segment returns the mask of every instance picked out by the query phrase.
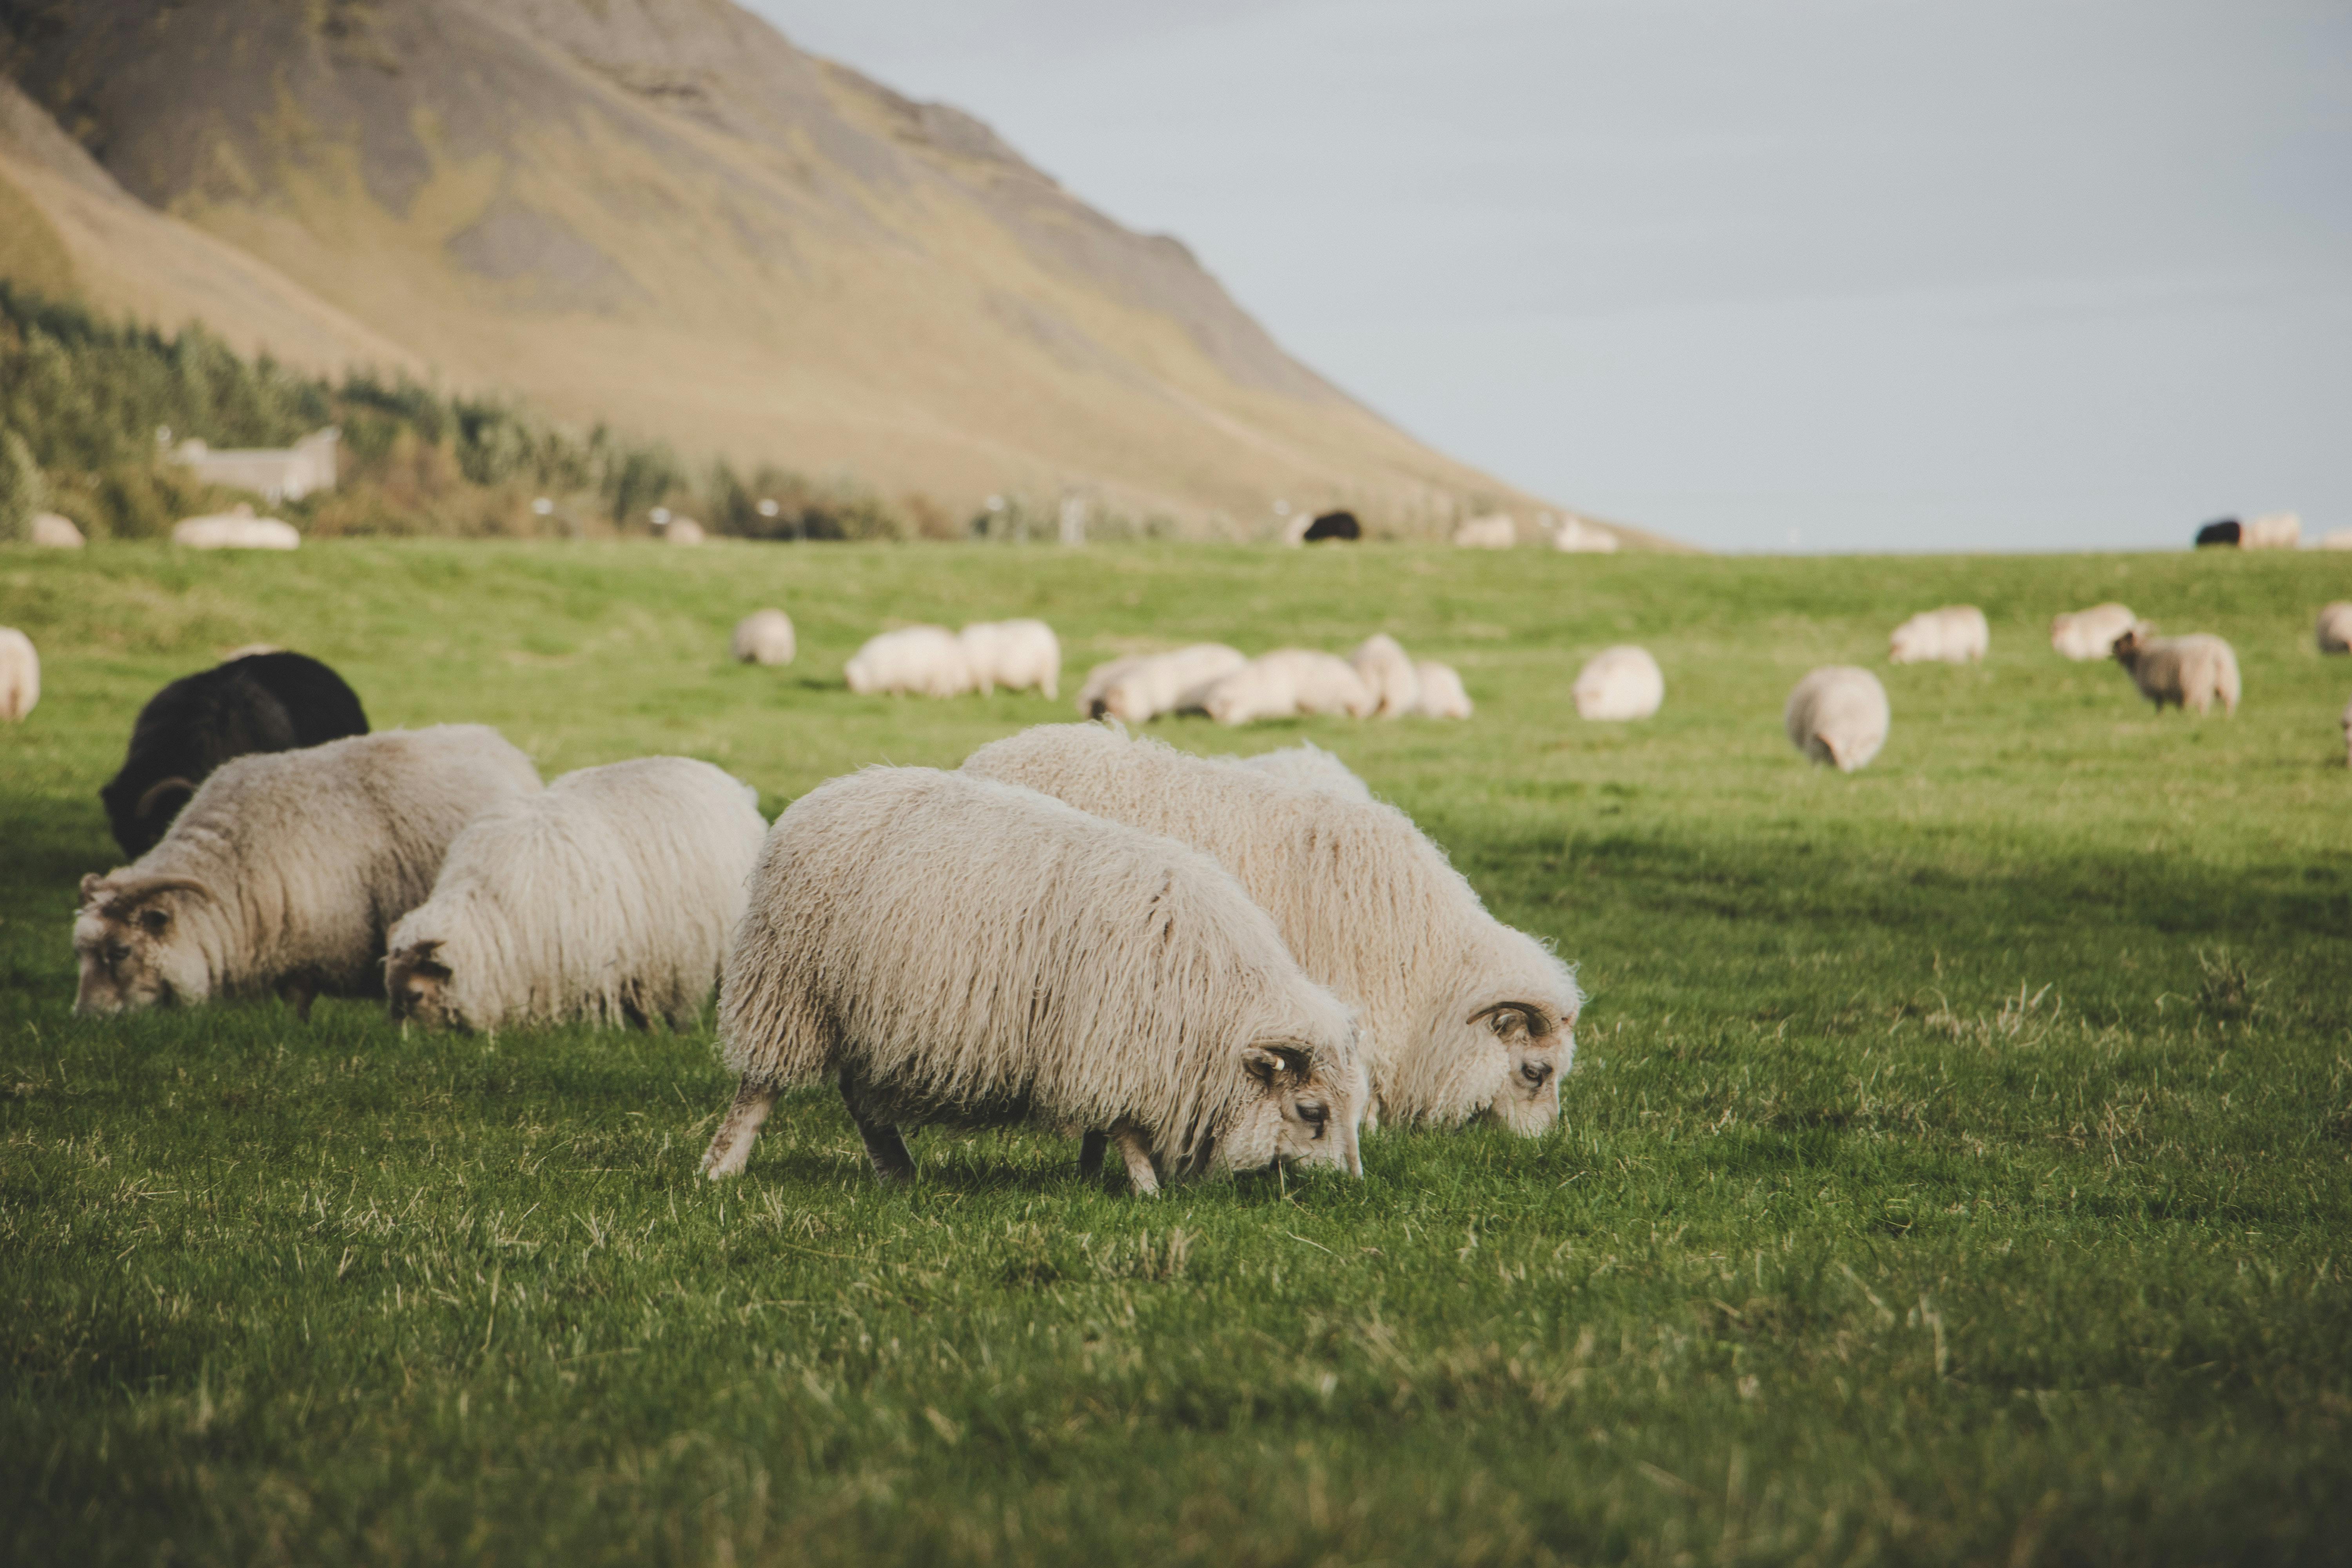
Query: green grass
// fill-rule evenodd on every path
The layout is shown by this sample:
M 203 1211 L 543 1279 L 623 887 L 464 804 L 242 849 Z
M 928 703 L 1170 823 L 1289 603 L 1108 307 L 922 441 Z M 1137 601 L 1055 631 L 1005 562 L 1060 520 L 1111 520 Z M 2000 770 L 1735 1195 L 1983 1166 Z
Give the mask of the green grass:
M 2336 726 L 2352 668 L 2311 648 L 2317 605 L 2352 595 L 2352 558 L 2246 556 L 1768 561 L 1365 552 L 416 545 L 314 545 L 289 558 L 190 558 L 132 546 L 0 557 L 0 622 L 29 629 L 46 655 L 44 704 L 0 739 L 0 1551 L 8 1563 L 2342 1563 L 2352 1546 L 2352 789 Z M 1376 627 L 1461 668 L 1480 710 L 1470 724 L 1162 725 L 1187 747 L 1255 750 L 1311 735 L 1422 821 L 1507 920 L 1557 939 L 1593 995 L 1556 1136 L 1379 1134 L 1362 1182 L 1252 1180 L 1133 1202 L 1046 1138 L 924 1136 L 912 1193 L 877 1188 L 835 1100 L 813 1092 L 782 1106 L 740 1184 L 699 1186 L 693 1166 L 729 1086 L 702 1033 L 403 1036 L 361 1003 L 325 1003 L 307 1027 L 274 1002 L 104 1022 L 70 1016 L 73 883 L 113 861 L 97 801 L 139 701 L 163 680 L 254 639 L 315 652 L 352 679 L 379 725 L 488 721 L 556 772 L 651 752 L 707 756 L 759 784 L 767 810 L 861 763 L 937 763 L 1067 708 L 1026 696 L 940 703 L 852 699 L 837 683 L 846 654 L 881 623 L 1039 613 L 1064 631 L 1070 673 L 1148 638 L 1346 646 Z M 2238 646 L 2248 698 L 2234 721 L 2153 714 L 2112 666 L 2063 663 L 2043 640 L 2049 614 L 2107 597 Z M 1808 769 L 1779 732 L 1780 701 L 1803 668 L 1837 658 L 1881 668 L 1896 718 L 1880 761 L 1853 778 Z M 1637 637 L 1662 660 L 1669 706 L 1636 726 L 1580 724 L 1565 688 L 1585 653 Z M 1995 653 L 1983 668 L 1886 668 L 1884 633 L 1909 610 L 1965 598 L 1990 614 Z M 773 601 L 799 622 L 802 660 L 781 673 L 723 662 L 732 620 Z

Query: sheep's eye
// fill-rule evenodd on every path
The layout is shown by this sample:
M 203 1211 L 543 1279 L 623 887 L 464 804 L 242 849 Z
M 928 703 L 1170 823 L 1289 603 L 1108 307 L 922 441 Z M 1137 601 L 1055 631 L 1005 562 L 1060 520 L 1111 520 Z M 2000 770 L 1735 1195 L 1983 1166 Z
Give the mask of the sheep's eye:
M 128 944 L 119 942 L 110 942 L 104 945 L 103 953 L 106 960 L 110 964 L 118 964 L 129 959 L 131 950 Z
M 140 924 L 151 935 L 162 936 L 168 924 L 169 917 L 167 912 L 156 910 L 150 910 L 140 912 Z
M 1300 1119 L 1319 1130 L 1326 1123 L 1328 1112 L 1327 1107 L 1319 1103 L 1301 1102 L 1297 1107 Z

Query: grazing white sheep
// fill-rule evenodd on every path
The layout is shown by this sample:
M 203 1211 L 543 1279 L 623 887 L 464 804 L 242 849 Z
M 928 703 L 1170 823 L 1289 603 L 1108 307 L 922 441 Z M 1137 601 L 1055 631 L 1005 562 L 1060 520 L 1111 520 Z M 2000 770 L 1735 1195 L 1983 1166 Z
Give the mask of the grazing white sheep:
M 1223 644 L 1200 644 L 1136 660 L 1108 679 L 1094 702 L 1090 716 L 1108 715 L 1127 723 L 1144 723 L 1162 714 L 1198 707 L 1202 694 L 1214 682 L 1248 664 L 1246 657 Z
M 1034 792 L 975 776 L 915 768 L 869 768 L 820 786 L 788 807 L 768 837 L 726 967 L 719 1023 L 727 1065 L 740 1076 L 737 1095 L 701 1165 L 712 1179 L 739 1173 L 778 1090 L 823 1078 L 837 1081 L 878 1174 L 901 1181 L 914 1174 L 899 1128 L 1033 1123 L 1070 1132 L 1106 1128 L 1120 1147 L 1138 1192 L 1156 1192 L 1160 1181 L 1296 1161 L 1361 1173 L 1356 1144 L 1364 1093 L 1355 1021 L 1345 1005 L 1299 971 L 1268 918 L 1215 861 L 1174 841 L 1089 816 Z
M 1538 1135 L 1558 1121 L 1559 1077 L 1570 1068 L 1581 997 L 1570 969 L 1538 942 L 1494 920 L 1465 879 L 1402 812 L 1385 805 L 1351 802 L 1328 790 L 1300 787 L 1099 725 L 1040 726 L 978 750 L 963 771 L 1041 789 L 1084 811 L 1186 842 L 1217 858 L 1269 914 L 1306 973 L 1360 1010 L 1377 1111 L 1402 1122 L 1454 1125 L 1487 1112 L 1520 1134 Z
M 130 867 L 84 878 L 72 936 L 80 969 L 76 1013 L 100 1014 L 280 991 L 306 1016 L 312 994 L 382 995 L 386 931 L 429 894 L 451 842 L 476 816 L 541 787 L 529 759 L 487 726 L 456 725 L 359 735 L 308 748 L 235 757 L 207 776 L 157 844 Z
M 1420 700 L 1420 684 L 1415 667 L 1400 644 L 1386 634 L 1374 634 L 1357 647 L 1349 660 L 1375 699 L 1377 717 L 1395 719 L 1416 711 Z
M 1972 605 L 1950 605 L 1914 615 L 1891 633 L 1889 659 L 1892 663 L 1937 662 L 1958 663 L 1982 660 L 1989 651 L 1989 626 L 1981 609 Z
M 2324 654 L 2352 652 L 2352 601 L 2339 601 L 2326 605 L 2319 614 L 2315 627 L 2315 636 L 2318 651 Z
M 1515 521 L 1509 515 L 1497 513 L 1467 520 L 1455 529 L 1451 540 L 1457 548 L 1509 549 L 1517 544 L 1517 529 Z
M 173 543 L 194 549 L 252 549 L 290 551 L 298 548 L 301 542 L 299 532 L 280 519 L 255 517 L 250 504 L 239 502 L 229 513 L 201 516 L 183 520 L 173 527 L 171 537 Z
M 1551 534 L 1554 549 L 1565 552 L 1585 552 L 1604 553 L 1614 552 L 1620 549 L 1621 542 L 1613 531 L 1570 515 L 1562 519 Z
M 976 623 L 965 626 L 958 635 L 973 682 L 984 695 L 999 685 L 1013 691 L 1034 687 L 1046 699 L 1057 697 L 1061 656 L 1057 638 L 1048 625 L 1034 618 Z
M 1084 717 L 1094 719 L 1104 716 L 1103 694 L 1109 685 L 1152 656 L 1143 655 L 1127 655 L 1097 664 L 1089 670 L 1075 699 L 1076 710 Z
M 2154 638 L 2151 627 L 2142 622 L 2116 641 L 2112 657 L 2130 674 L 2139 691 L 2160 711 L 2167 703 L 2205 714 L 2217 698 L 2222 704 L 2226 715 L 2233 715 L 2242 691 L 2234 651 L 2223 638 L 2208 634 Z
M 389 932 L 386 990 L 392 1017 L 482 1031 L 580 1017 L 601 1024 L 692 1023 L 715 985 L 767 827 L 750 788 L 707 762 L 657 756 L 577 771 L 559 778 L 543 792 L 506 801 L 478 816 L 453 841 L 428 900 L 402 917 Z
M 38 701 L 40 689 L 40 668 L 37 649 L 27 635 L 15 628 L 0 627 L 0 720 L 16 723 L 27 717 Z
M 1421 716 L 1438 719 L 1466 720 L 1473 716 L 1474 706 L 1457 673 L 1450 666 L 1435 661 L 1418 661 L 1415 668 L 1421 692 L 1417 710 Z
M 1619 645 L 1602 650 L 1583 666 L 1570 689 L 1580 717 L 1589 721 L 1626 721 L 1652 717 L 1661 709 L 1664 691 L 1664 675 L 1654 657 L 1645 649 L 1634 645 Z
M 2051 646 L 2063 657 L 2079 662 L 2109 658 L 2115 640 L 2136 624 L 2137 618 L 2129 607 L 2117 602 L 2107 602 L 2078 611 L 2054 616 L 2051 626 Z
M 1378 700 L 1351 664 L 1333 655 L 1303 649 L 1277 649 L 1257 658 L 1201 690 L 1197 704 L 1220 724 L 1230 725 L 1308 714 L 1342 714 L 1353 718 L 1370 717 Z
M 2339 551 L 2352 551 L 2352 528 L 2330 530 L 2320 537 L 2317 547 L 2324 550 Z
M 33 518 L 28 540 L 34 546 L 79 549 L 84 547 L 86 541 L 79 529 L 70 519 L 56 513 L 40 512 Z
M 2241 526 L 2240 544 L 2242 549 L 2299 549 L 2301 544 L 2302 525 L 2300 516 L 2292 512 L 2278 512 L 2245 520 Z
M 1337 756 L 1309 742 L 1246 757 L 1219 757 L 1219 763 L 1257 772 L 1285 783 L 1322 791 L 1353 801 L 1369 803 L 1375 799 L 1368 785 Z
M 1790 742 L 1812 762 L 1830 763 L 1847 773 L 1867 765 L 1882 749 L 1891 726 L 1890 710 L 1885 688 L 1872 671 L 1853 666 L 1826 666 L 1811 671 L 1794 687 L 1784 711 L 1784 723 Z
M 937 626 L 919 626 L 879 634 L 864 644 L 847 663 L 845 672 L 850 690 L 860 695 L 908 693 L 937 698 L 957 697 L 973 689 L 973 679 L 961 647 L 955 635 Z
M 737 661 L 769 666 L 790 665 L 796 657 L 796 631 L 789 616 L 781 609 L 771 607 L 755 611 L 740 621 L 734 628 L 730 641 L 730 657 Z

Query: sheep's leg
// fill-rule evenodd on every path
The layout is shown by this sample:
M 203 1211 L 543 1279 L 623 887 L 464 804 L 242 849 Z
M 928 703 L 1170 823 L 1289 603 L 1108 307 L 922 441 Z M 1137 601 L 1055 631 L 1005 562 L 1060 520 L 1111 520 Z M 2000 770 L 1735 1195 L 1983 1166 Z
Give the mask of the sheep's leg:
M 307 1023 L 317 991 L 316 985 L 309 977 L 296 976 L 284 980 L 279 986 L 280 996 L 294 1009 L 299 1021 Z
M 740 1174 L 745 1168 L 759 1129 L 770 1112 L 776 1097 L 775 1089 L 759 1085 L 747 1077 L 740 1081 L 735 1100 L 705 1154 L 701 1166 L 702 1174 L 713 1181 Z
M 1148 1137 L 1130 1122 L 1122 1120 L 1110 1130 L 1109 1137 L 1118 1143 L 1125 1163 L 1134 1193 L 1139 1196 L 1152 1196 L 1158 1194 L 1160 1186 Z
M 916 1174 L 916 1165 L 898 1130 L 892 1122 L 868 1116 L 866 1094 L 852 1074 L 845 1068 L 840 1080 L 844 1100 L 877 1175 L 885 1181 L 900 1184 L 910 1183 Z
M 1078 1173 L 1082 1178 L 1091 1178 L 1098 1176 L 1102 1169 L 1108 1142 L 1108 1134 L 1098 1130 L 1088 1130 L 1083 1135 L 1078 1164 Z

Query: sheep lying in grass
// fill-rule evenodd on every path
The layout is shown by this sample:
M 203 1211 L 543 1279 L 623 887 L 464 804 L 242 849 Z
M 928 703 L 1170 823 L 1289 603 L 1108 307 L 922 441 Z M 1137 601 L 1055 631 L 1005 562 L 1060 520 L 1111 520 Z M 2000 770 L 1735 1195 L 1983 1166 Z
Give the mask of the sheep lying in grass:
M 2242 523 L 2240 541 L 2242 549 L 2298 549 L 2302 541 L 2302 522 L 2298 514 L 2292 512 L 2278 512 L 2248 519 Z
M 1359 646 L 1349 660 L 1376 700 L 1375 711 L 1378 717 L 1394 719 L 1417 711 L 1420 700 L 1420 682 L 1414 665 L 1400 644 L 1387 634 L 1375 634 Z
M 730 655 L 735 661 L 767 666 L 790 665 L 797 655 L 794 625 L 782 610 L 772 607 L 756 610 L 737 624 L 730 641 Z
M 1517 544 L 1517 529 L 1513 519 L 1506 514 L 1492 514 L 1463 521 L 1454 531 L 1451 540 L 1457 548 L 1509 549 Z
M 955 635 L 937 626 L 920 626 L 882 633 L 868 640 L 847 663 L 844 671 L 850 690 L 859 695 L 912 694 L 950 699 L 972 690 L 974 682 L 961 646 Z
M 975 623 L 963 626 L 958 637 L 973 683 L 984 695 L 999 685 L 1013 690 L 1034 688 L 1048 700 L 1057 696 L 1061 658 L 1057 637 L 1045 623 L 1033 618 Z
M 1090 674 L 1087 690 L 1080 693 L 1079 708 L 1091 718 L 1108 716 L 1126 723 L 1141 724 L 1163 714 L 1197 705 L 1200 694 L 1217 680 L 1249 663 L 1244 655 L 1223 644 L 1199 644 L 1165 653 L 1118 660 Z
M 2352 601 L 2339 601 L 2326 605 L 2319 614 L 2315 627 L 2315 637 L 2318 651 L 2323 654 L 2352 653 Z
M 2051 626 L 2052 647 L 2067 658 L 2078 661 L 2108 658 L 2116 639 L 2132 628 L 2137 619 L 2129 607 L 2117 602 L 2107 602 L 2075 612 L 2063 613 L 2053 617 Z
M 453 841 L 428 900 L 405 914 L 389 932 L 385 987 L 392 1018 L 485 1031 L 580 1017 L 600 1024 L 693 1023 L 714 986 L 766 829 L 751 789 L 707 762 L 658 756 L 582 770 L 557 778 L 544 792 L 508 801 L 478 816 Z
M 1890 710 L 1884 687 L 1871 671 L 1853 666 L 1828 666 L 1811 671 L 1794 688 L 1784 711 L 1784 723 L 1790 742 L 1812 762 L 1835 765 L 1841 772 L 1851 773 L 1867 765 L 1882 749 L 1891 726 Z
M 281 519 L 256 517 L 249 503 L 239 503 L 231 512 L 188 518 L 175 524 L 171 534 L 172 542 L 184 547 L 203 550 L 228 549 L 297 550 L 302 540 L 298 531 Z
M 236 757 L 211 773 L 153 849 L 127 868 L 85 878 L 72 937 L 80 970 L 75 1012 L 92 1015 L 281 991 L 305 1017 L 313 994 L 382 994 L 385 931 L 429 895 L 450 844 L 475 816 L 541 787 L 529 759 L 488 727 L 466 725 L 378 732 L 299 750 Z
M 1604 649 L 1584 664 L 1570 689 L 1580 717 L 1589 721 L 1625 721 L 1653 717 L 1662 706 L 1664 688 L 1662 671 L 1652 655 L 1638 646 L 1622 645 Z
M 771 831 L 727 964 L 719 1013 L 725 1058 L 740 1085 L 701 1167 L 713 1179 L 739 1173 L 778 1091 L 824 1077 L 836 1079 L 878 1174 L 899 1181 L 914 1174 L 899 1128 L 1032 1123 L 1072 1132 L 1108 1127 L 1140 1194 L 1168 1180 L 1295 1161 L 1360 1173 L 1356 1139 L 1364 1103 L 1355 1026 L 1348 1008 L 1298 970 L 1269 920 L 1214 861 L 1180 844 L 1087 815 L 1026 789 L 931 769 L 871 768 L 822 785 L 790 806 Z
M 1320 790 L 1346 799 L 1370 804 L 1374 798 L 1368 785 L 1337 756 L 1309 742 L 1247 757 L 1217 758 L 1219 763 L 1259 773 L 1286 784 Z
M 40 665 L 36 647 L 26 634 L 15 628 L 0 627 L 0 719 L 13 723 L 24 721 L 38 702 L 40 688 Z
M 2227 715 L 2233 715 L 2242 692 L 2233 648 L 2221 637 L 2205 633 L 2168 638 L 2150 637 L 2153 628 L 2142 622 L 2116 641 L 2112 656 L 2131 676 L 2139 691 L 2159 710 L 2168 704 L 2205 714 L 2218 698 Z
M 1989 626 L 1983 612 L 1974 605 L 1949 605 L 1915 615 L 1896 627 L 1890 637 L 1890 662 L 1900 664 L 1921 662 L 1961 663 L 1983 660 L 1989 651 Z
M 1466 720 L 1473 716 L 1474 707 L 1457 673 L 1449 666 L 1439 662 L 1423 660 L 1414 666 L 1421 692 L 1416 710 L 1423 717 L 1451 720 Z
M 30 542 L 38 547 L 76 549 L 84 548 L 86 542 L 79 529 L 70 519 L 57 513 L 40 512 L 33 518 L 29 536 Z
M 1198 705 L 1216 721 L 1228 726 L 1307 714 L 1342 714 L 1353 718 L 1370 717 L 1378 700 L 1351 664 L 1333 655 L 1302 649 L 1279 649 L 1262 656 L 1202 690 Z
M 1486 1112 L 1521 1134 L 1539 1134 L 1558 1120 L 1559 1079 L 1572 1064 L 1575 1024 L 1583 1002 L 1570 970 L 1538 942 L 1494 920 L 1466 881 L 1401 811 L 1280 782 L 1098 725 L 1040 726 L 981 749 L 964 763 L 964 772 L 1038 788 L 1083 810 L 1195 846 L 1226 865 L 1274 921 L 1306 973 L 1360 1009 L 1377 1114 L 1410 1123 L 1454 1125 Z

